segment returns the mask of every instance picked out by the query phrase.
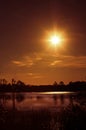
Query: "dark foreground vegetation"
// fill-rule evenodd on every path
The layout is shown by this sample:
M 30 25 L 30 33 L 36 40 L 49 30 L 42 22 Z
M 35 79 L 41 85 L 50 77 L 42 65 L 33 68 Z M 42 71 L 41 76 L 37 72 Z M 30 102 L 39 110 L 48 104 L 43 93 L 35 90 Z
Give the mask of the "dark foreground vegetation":
M 50 105 L 46 107 L 44 106 L 41 107 L 37 106 L 31 107 L 31 103 L 30 101 L 31 99 L 33 103 L 34 98 L 37 103 L 41 102 L 43 98 L 45 99 L 45 97 L 41 95 L 39 95 L 39 93 L 35 95 L 35 99 L 34 96 L 33 97 L 32 93 L 28 93 L 28 96 L 30 97 L 25 96 L 25 92 L 23 93 L 5 93 L 1 92 L 0 95 L 0 130 L 40 130 L 86 130 L 86 92 L 74 92 L 74 94 L 70 94 L 66 95 L 63 94 L 57 95 L 52 94 L 52 97 L 49 98 L 47 94 L 46 99 L 46 100 L 43 101 L 49 100 L 53 101 L 54 105 Z M 24 107 L 25 103 L 29 104 L 30 108 L 29 106 L 28 109 L 17 109 L 22 107 L 17 107 L 17 105 L 22 104 Z M 11 102 L 11 106 L 10 107 L 6 107 L 10 105 L 6 105 L 9 104 L 10 104 Z M 60 106 L 55 104 L 59 104 L 60 102 Z M 30 94 L 32 95 L 29 95 Z
M 86 130 L 86 111 L 85 109 L 80 107 L 76 105 L 74 106 L 73 104 L 71 107 L 71 105 L 66 108 L 61 110 L 61 112 L 57 112 L 57 110 L 52 108 L 46 109 L 34 110 L 34 109 L 26 111 L 16 111 L 18 110 L 12 111 L 14 110 L 7 111 L 3 109 L 0 108 L 0 129 L 3 130 L 34 130 Z
M 43 92 L 48 91 L 86 91 L 86 82 L 84 81 L 69 82 L 68 84 L 64 84 L 64 83 L 62 80 L 58 85 L 56 81 L 55 81 L 53 85 L 38 85 L 40 86 L 34 85 L 27 85 L 23 82 L 19 80 L 20 81 L 14 81 L 16 80 L 12 79 L 12 83 L 6 83 L 8 82 L 4 79 L 1 79 L 0 82 L 0 91 L 3 92 L 41 92 L 45 91 Z

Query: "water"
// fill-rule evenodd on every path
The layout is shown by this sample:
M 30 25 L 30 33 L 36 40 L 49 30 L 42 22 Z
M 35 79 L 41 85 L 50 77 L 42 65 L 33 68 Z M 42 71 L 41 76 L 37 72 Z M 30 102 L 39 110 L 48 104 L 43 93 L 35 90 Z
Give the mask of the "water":
M 47 108 L 45 107 L 50 108 L 57 108 L 58 111 L 58 108 L 65 108 L 69 106 L 70 105 L 79 105 L 83 104 L 85 107 L 86 103 L 85 105 L 85 101 L 84 97 L 79 97 L 78 93 L 70 92 L 43 92 L 37 93 L 37 92 L 35 93 L 4 93 L 2 94 L 1 92 L 0 97 L 0 104 L 2 104 L 2 106 L 6 109 L 16 109 L 20 111 L 25 111 L 26 109 L 26 111 L 30 109 L 36 109 Z
M 49 130 L 63 130 L 67 129 L 74 130 L 84 129 L 85 125 L 84 120 L 85 122 L 86 116 L 86 98 L 85 93 L 67 92 L 39 92 L 41 93 L 34 92 L 30 93 L 0 93 L 0 116 L 1 114 L 0 120 L 1 128 L 4 129 L 5 129 L 6 124 L 9 129 L 14 129 L 12 128 L 13 124 L 15 127 L 13 128 L 17 129 L 21 129 L 21 127 L 24 129 L 28 129 L 33 130 L 37 129 Z M 11 123 L 12 125 L 12 126 L 10 125 Z M 9 118 L 9 122 L 8 120 Z

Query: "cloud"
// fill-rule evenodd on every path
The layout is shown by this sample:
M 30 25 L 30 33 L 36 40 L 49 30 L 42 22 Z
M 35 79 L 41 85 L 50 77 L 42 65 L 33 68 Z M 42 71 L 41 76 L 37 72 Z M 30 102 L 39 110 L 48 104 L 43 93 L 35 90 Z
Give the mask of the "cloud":
M 59 54 L 43 53 L 34 53 L 34 54 L 27 56 L 29 55 L 26 55 L 20 58 L 20 60 L 12 60 L 12 63 L 19 67 L 33 67 L 35 71 L 37 69 L 38 71 L 38 68 L 41 72 L 41 69 L 49 67 L 71 67 L 75 68 L 74 67 L 82 68 L 86 68 L 86 56 L 79 56 L 63 55 Z
M 86 68 L 86 56 L 78 56 L 80 57 L 74 56 L 61 56 L 56 59 L 58 59 L 58 58 L 62 60 L 54 60 L 54 61 L 50 63 L 50 66 L 55 67 L 71 67 L 75 68 L 73 67 L 78 68 Z
M 29 67 L 33 65 L 33 60 L 30 58 L 26 56 L 26 57 L 21 58 L 21 60 L 12 60 L 12 63 L 20 67 Z
M 31 73 L 27 73 L 28 76 L 32 78 L 36 78 L 34 79 L 38 78 L 42 78 L 43 76 L 38 73 L 34 73 L 30 72 Z
M 60 63 L 61 62 L 63 62 L 61 60 L 58 60 L 54 61 L 49 65 L 54 66 Z
M 29 73 L 26 75 L 33 76 L 33 73 Z
M 15 61 L 12 61 L 13 64 L 17 64 L 16 65 L 21 67 L 27 65 L 23 63 L 24 62 L 13 60 Z

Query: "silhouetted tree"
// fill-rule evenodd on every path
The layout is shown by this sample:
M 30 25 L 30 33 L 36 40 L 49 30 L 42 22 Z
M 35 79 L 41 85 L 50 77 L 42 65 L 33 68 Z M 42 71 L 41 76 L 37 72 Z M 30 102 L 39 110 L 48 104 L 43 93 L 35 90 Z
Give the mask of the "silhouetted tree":
M 7 84 L 7 80 L 6 79 L 2 79 L 2 84 L 5 85 Z
M 19 80 L 17 82 L 18 87 L 19 86 L 25 86 L 25 83 Z
M 13 77 L 12 80 L 12 85 L 16 84 L 16 81 Z
M 0 85 L 2 85 L 3 81 L 4 80 L 0 79 Z
M 59 85 L 63 86 L 61 85 L 65 85 L 63 81 L 61 81 L 60 80 Z
M 55 86 L 57 86 L 58 85 L 56 81 L 52 84 Z
M 71 81 L 70 80 L 69 85 L 72 85 L 74 83 Z

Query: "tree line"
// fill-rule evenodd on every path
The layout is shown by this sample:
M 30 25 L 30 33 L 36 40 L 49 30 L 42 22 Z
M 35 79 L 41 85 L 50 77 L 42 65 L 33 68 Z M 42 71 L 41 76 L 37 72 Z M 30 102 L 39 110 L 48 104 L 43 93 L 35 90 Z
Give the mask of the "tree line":
M 13 78 L 12 77 L 11 82 L 10 84 L 6 79 L 0 79 L 0 92 L 39 92 L 54 91 L 86 91 L 86 81 L 78 81 L 72 82 L 72 81 L 67 84 L 66 84 L 62 81 L 61 80 L 58 84 L 56 81 L 51 85 L 26 85 L 23 81 L 19 80 L 17 81 Z

